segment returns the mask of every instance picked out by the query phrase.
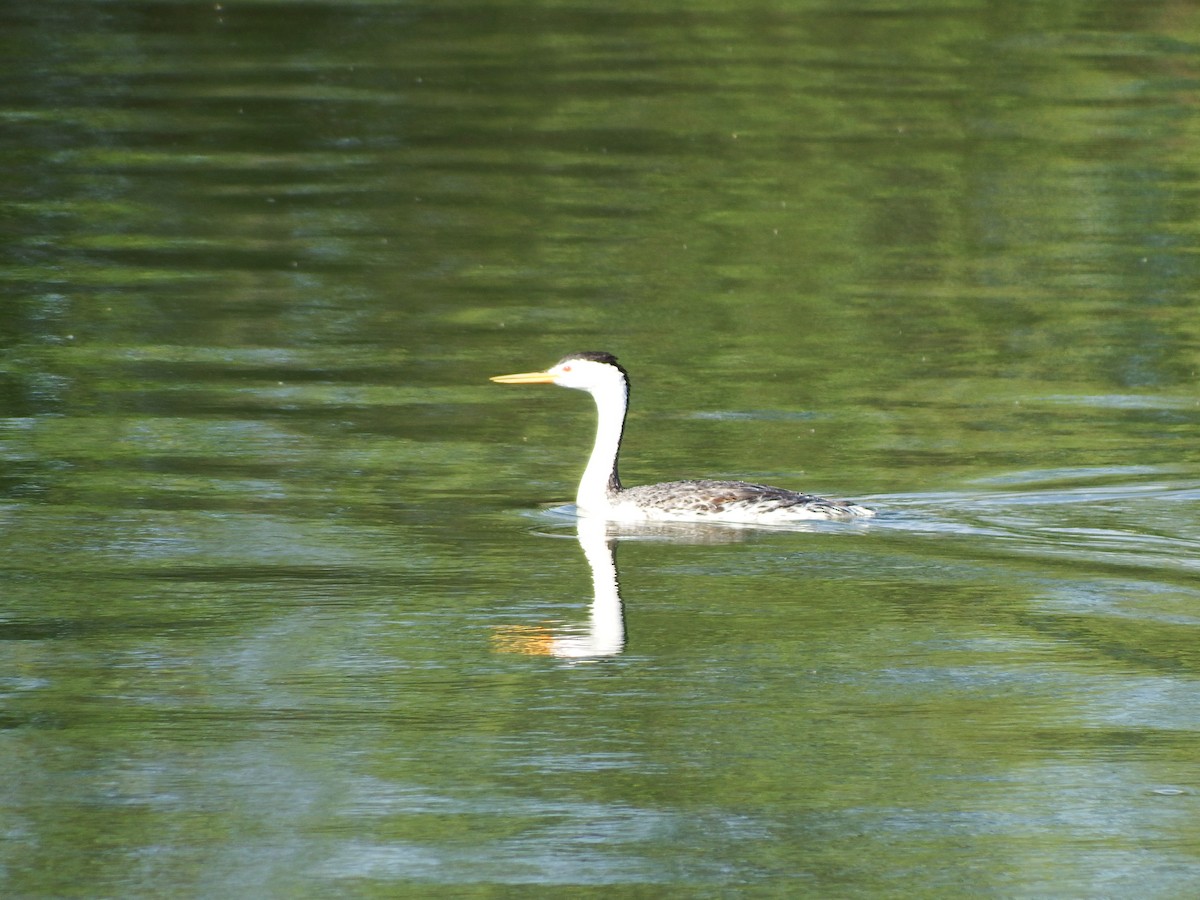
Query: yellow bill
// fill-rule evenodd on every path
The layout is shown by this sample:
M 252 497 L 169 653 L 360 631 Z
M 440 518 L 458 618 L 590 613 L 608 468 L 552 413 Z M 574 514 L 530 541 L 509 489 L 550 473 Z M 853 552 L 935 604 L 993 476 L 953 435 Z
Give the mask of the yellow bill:
M 515 384 L 552 383 L 555 381 L 555 376 L 548 372 L 531 372 L 506 375 L 494 376 L 488 380 L 496 383 Z

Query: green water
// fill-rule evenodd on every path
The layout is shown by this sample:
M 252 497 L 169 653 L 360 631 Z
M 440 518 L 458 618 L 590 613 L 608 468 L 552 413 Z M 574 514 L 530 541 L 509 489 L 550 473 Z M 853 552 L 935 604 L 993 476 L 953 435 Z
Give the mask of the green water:
M 73 2 L 9 2 L 0 18 L 0 732 L 0 895 L 18 897 L 563 896 L 1011 897 L 1187 896 L 1200 879 L 1200 527 L 1197 90 L 1200 80 L 1200 12 L 1188 4 L 729 4 Z M 581 535 L 565 513 L 591 440 L 592 404 L 577 392 L 489 385 L 487 376 L 544 367 L 580 348 L 617 352 L 635 382 L 622 474 L 628 483 L 692 476 L 743 477 L 865 502 L 881 513 L 867 526 Z

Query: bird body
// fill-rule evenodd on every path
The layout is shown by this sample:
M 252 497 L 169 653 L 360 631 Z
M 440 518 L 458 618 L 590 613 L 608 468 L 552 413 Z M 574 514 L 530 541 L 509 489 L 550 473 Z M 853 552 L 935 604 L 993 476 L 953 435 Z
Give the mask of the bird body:
M 518 384 L 547 383 L 587 391 L 596 402 L 598 417 L 595 443 L 577 492 L 576 503 L 579 513 L 624 522 L 661 521 L 718 522 L 746 524 L 781 524 L 806 520 L 850 520 L 874 516 L 874 512 L 864 506 L 744 481 L 693 480 L 669 482 L 626 488 L 620 482 L 617 466 L 629 396 L 629 377 L 612 354 L 592 351 L 569 355 L 546 371 L 492 377 L 493 382 Z

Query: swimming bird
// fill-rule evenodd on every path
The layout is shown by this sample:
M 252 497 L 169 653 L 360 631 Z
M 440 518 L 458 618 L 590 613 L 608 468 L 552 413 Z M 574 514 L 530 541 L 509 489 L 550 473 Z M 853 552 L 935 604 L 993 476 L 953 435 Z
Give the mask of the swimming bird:
M 589 392 L 596 403 L 598 418 L 594 447 L 578 488 L 575 504 L 580 514 L 624 522 L 657 521 L 717 522 L 751 524 L 782 524 L 804 520 L 852 520 L 875 516 L 874 510 L 850 502 L 836 501 L 775 487 L 741 481 L 696 480 L 676 481 L 626 488 L 621 484 L 617 467 L 629 397 L 629 375 L 611 353 L 590 351 L 570 354 L 545 371 L 496 376 L 490 381 L 508 384 L 553 384 Z

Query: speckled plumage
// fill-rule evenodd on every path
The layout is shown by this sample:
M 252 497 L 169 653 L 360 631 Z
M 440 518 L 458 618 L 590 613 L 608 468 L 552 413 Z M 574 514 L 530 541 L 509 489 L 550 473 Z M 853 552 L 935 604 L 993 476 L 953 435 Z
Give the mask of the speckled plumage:
M 778 520 L 847 519 L 873 515 L 873 511 L 858 505 L 749 482 L 699 479 L 651 484 L 623 489 L 609 496 L 614 506 L 632 504 L 644 510 L 647 518 L 667 517 L 738 522 L 755 522 L 769 518 Z
M 628 375 L 612 354 L 596 351 L 568 355 L 547 371 L 495 377 L 500 383 L 550 383 L 587 391 L 596 402 L 598 416 L 596 440 L 577 493 L 577 507 L 582 514 L 601 516 L 614 521 L 678 521 L 765 524 L 812 520 L 850 520 L 874 516 L 874 511 L 859 505 L 744 481 L 690 480 L 623 488 L 618 473 L 617 464 L 629 393 Z

